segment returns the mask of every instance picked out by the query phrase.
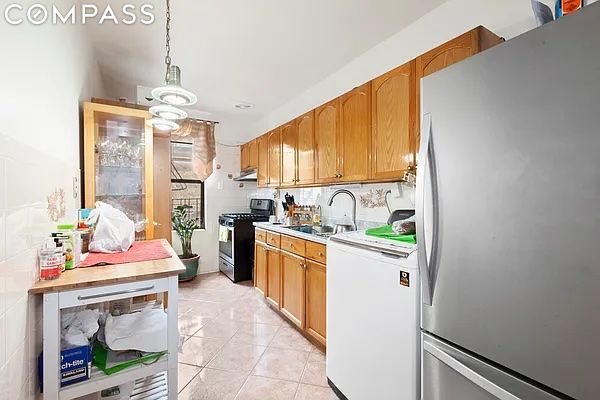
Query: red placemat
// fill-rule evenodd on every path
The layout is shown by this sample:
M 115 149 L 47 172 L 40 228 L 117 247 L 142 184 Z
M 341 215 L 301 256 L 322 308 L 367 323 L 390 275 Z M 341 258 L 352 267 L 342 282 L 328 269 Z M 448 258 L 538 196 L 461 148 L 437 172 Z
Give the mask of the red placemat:
M 147 241 L 138 241 L 133 243 L 133 244 L 127 252 L 113 253 L 96 253 L 90 252 L 84 261 L 78 267 L 89 267 L 98 265 L 131 263 L 136 262 L 148 261 L 162 259 L 171 258 L 172 254 L 165 249 L 161 240 L 149 240 Z

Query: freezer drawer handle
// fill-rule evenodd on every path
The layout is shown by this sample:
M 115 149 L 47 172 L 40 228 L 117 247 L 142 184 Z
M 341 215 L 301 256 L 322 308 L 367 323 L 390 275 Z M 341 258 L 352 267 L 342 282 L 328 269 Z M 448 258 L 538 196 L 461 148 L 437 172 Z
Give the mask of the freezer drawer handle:
M 80 295 L 77 297 L 80 301 L 93 299 L 113 296 L 118 295 L 129 294 L 146 291 L 154 289 L 154 285 L 133 289 L 117 291 L 92 295 L 82 296 Z
M 424 350 L 429 353 L 461 375 L 482 389 L 501 400 L 521 400 L 521 399 L 500 387 L 471 369 L 444 351 L 428 341 L 424 341 L 423 344 Z

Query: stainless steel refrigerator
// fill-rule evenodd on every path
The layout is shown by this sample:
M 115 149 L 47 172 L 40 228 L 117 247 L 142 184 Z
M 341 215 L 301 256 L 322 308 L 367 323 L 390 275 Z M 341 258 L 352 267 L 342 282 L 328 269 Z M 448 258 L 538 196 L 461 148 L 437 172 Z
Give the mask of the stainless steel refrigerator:
M 419 264 L 422 283 L 422 396 L 424 400 L 524 399 L 529 400 L 563 399 L 600 400 L 600 2 L 574 14 L 524 34 L 422 80 L 422 121 L 417 190 L 417 231 L 419 243 Z

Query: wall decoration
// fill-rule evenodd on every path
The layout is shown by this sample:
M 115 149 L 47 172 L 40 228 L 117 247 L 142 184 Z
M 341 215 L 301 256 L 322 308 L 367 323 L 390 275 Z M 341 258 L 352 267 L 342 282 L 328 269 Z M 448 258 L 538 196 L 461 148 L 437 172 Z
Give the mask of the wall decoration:
M 362 207 L 369 208 L 375 208 L 386 207 L 386 203 L 385 198 L 386 189 L 376 189 L 374 190 L 372 189 L 367 192 L 360 195 L 360 203 Z
M 66 211 L 65 196 L 65 191 L 61 188 L 56 188 L 53 193 L 47 196 L 47 203 L 48 201 L 47 209 L 47 213 L 49 218 L 54 222 L 58 221 L 65 216 Z

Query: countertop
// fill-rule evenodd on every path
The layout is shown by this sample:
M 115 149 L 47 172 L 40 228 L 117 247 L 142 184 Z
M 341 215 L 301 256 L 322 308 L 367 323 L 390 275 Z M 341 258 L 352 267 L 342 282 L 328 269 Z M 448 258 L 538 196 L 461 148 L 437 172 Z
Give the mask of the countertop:
M 150 261 L 80 268 L 66 271 L 58 278 L 54 280 L 44 281 L 38 281 L 29 291 L 30 294 L 36 294 L 69 290 L 78 288 L 98 286 L 136 281 L 140 280 L 162 278 L 175 275 L 185 271 L 185 267 L 168 242 L 162 238 L 162 245 L 172 254 L 171 258 Z
M 268 230 L 289 236 L 290 236 L 326 245 L 328 238 L 314 235 L 297 231 L 290 229 L 286 229 L 287 225 L 283 225 L 279 224 L 275 225 L 271 223 L 267 222 L 255 222 L 254 226 L 260 229 Z

